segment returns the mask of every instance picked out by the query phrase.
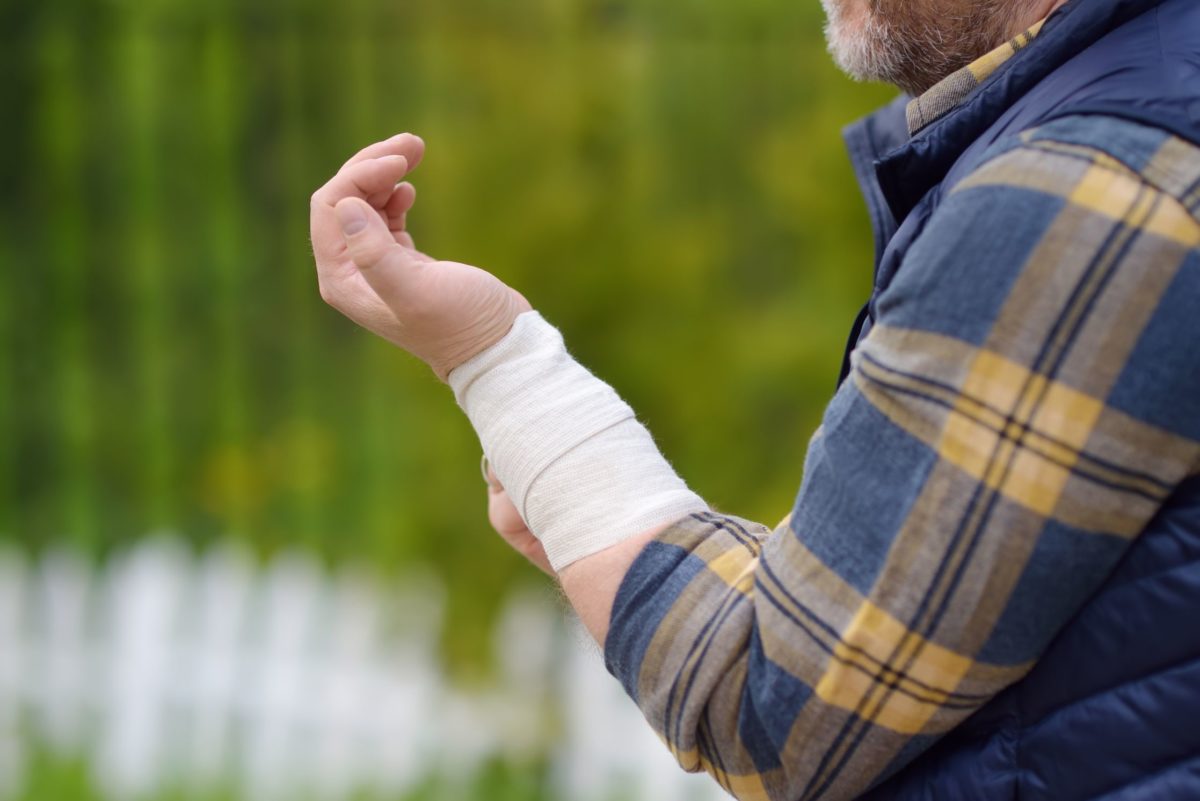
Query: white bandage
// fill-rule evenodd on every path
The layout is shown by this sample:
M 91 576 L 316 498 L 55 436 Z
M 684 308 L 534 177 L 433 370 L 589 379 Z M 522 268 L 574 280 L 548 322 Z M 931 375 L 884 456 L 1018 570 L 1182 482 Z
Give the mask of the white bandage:
M 478 434 L 488 461 L 532 533 L 540 540 L 555 570 L 659 525 L 670 523 L 709 507 L 675 474 L 631 409 L 610 387 L 569 356 L 560 332 L 534 311 L 519 315 L 510 331 L 502 340 L 453 370 L 447 380 Z

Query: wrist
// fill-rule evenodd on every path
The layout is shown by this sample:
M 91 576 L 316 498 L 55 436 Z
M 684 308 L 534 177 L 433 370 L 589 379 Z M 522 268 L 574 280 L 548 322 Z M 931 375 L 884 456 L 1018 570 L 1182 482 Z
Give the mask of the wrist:
M 528 527 L 541 542 L 556 570 L 655 526 L 671 522 L 708 506 L 675 474 L 629 406 L 607 385 L 570 357 L 559 331 L 533 311 L 518 316 L 507 336 L 452 371 L 447 380 L 478 433 L 488 460 Z
M 515 290 L 509 288 L 505 298 L 487 318 L 472 325 L 465 334 L 458 337 L 459 343 L 444 348 L 437 358 L 430 360 L 430 366 L 441 381 L 449 384 L 449 374 L 478 355 L 492 347 L 506 337 L 520 315 L 532 311 L 532 306 L 524 296 Z

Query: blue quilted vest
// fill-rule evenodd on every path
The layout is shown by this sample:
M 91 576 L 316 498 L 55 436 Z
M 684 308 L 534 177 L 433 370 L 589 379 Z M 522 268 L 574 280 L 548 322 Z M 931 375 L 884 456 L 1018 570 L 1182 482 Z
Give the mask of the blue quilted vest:
M 866 799 L 942 800 L 999 799 L 1200 799 L 1200 478 L 1181 485 L 1137 540 L 1109 580 L 1060 633 L 1033 671 L 908 765 L 868 792 Z M 846 356 L 871 327 L 873 299 L 887 286 L 945 192 L 979 165 L 986 150 L 998 140 L 1063 116 L 1103 113 L 1153 125 L 1200 145 L 1200 0 L 1072 0 L 1054 15 L 1036 40 L 988 80 L 967 102 L 911 139 L 906 131 L 903 99 L 846 130 L 846 140 L 870 211 L 877 247 L 874 292 L 853 330 Z

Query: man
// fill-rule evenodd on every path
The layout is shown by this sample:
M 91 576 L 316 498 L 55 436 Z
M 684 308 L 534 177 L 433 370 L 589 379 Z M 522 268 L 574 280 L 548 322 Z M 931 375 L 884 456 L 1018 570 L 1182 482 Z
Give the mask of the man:
M 405 134 L 363 150 L 313 197 L 313 238 L 323 294 L 337 309 L 426 361 L 451 387 L 476 428 L 491 466 L 490 517 L 503 536 L 556 575 L 616 674 L 686 770 L 705 770 L 741 799 L 1200 798 L 1200 330 L 1200 4 L 1189 0 L 826 0 L 832 52 L 857 77 L 890 80 L 912 95 L 846 131 L 879 243 L 874 292 L 855 327 L 841 384 L 805 457 L 805 477 L 792 512 L 776 530 L 713 511 L 673 473 L 627 405 L 568 355 L 557 332 L 515 291 L 475 267 L 435 261 L 416 250 L 404 227 L 415 193 L 402 179 L 422 158 L 422 141 Z

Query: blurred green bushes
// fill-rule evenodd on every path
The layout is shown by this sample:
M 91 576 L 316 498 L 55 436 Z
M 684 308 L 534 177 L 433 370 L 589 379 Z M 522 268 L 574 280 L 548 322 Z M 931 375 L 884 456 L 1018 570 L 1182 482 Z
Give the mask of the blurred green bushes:
M 773 524 L 786 514 L 798 484 L 805 445 L 832 390 L 847 328 L 869 285 L 871 242 L 838 129 L 891 95 L 887 88 L 855 86 L 837 73 L 825 55 L 818 0 L 368 0 L 235 3 L 186 0 L 49 0 L 1 10 L 0 105 L 4 110 L 0 229 L 0 439 L 0 535 L 35 549 L 66 540 L 99 555 L 157 529 L 176 529 L 199 547 L 216 537 L 237 536 L 263 554 L 294 545 L 392 570 L 414 559 L 435 564 L 450 585 L 453 655 L 470 660 L 486 651 L 489 611 L 505 585 L 532 573 L 489 533 L 475 437 L 445 389 L 417 363 L 355 328 L 319 302 L 307 242 L 307 197 L 357 148 L 401 130 L 416 130 L 430 143 L 411 226 L 424 251 L 489 268 L 518 288 L 562 330 L 578 356 L 631 400 L 683 476 L 718 508 Z

